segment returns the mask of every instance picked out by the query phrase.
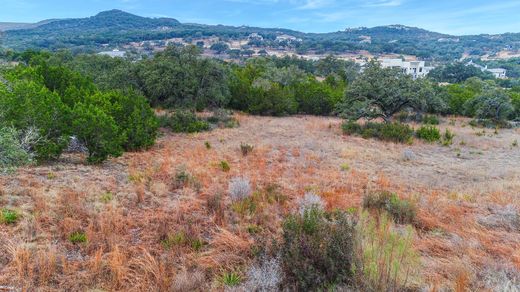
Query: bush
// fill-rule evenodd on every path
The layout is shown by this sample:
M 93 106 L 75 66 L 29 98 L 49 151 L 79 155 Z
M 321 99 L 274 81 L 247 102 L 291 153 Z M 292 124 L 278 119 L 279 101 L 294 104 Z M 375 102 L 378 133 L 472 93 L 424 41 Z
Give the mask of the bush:
M 425 115 L 424 117 L 423 115 L 422 122 L 424 124 L 435 125 L 439 125 L 440 123 L 439 118 L 437 116 L 433 115 Z
M 453 144 L 453 140 L 455 136 L 455 134 L 448 129 L 446 129 L 442 137 L 442 143 L 444 146 L 448 146 L 452 144 Z
M 381 140 L 394 142 L 399 143 L 408 143 L 412 140 L 413 136 L 413 129 L 407 125 L 399 123 L 377 123 L 369 122 L 363 125 L 361 125 L 353 121 L 348 121 L 343 124 L 342 127 L 344 133 L 349 135 L 353 135 L 353 134 L 362 136 L 364 138 L 375 138 Z
M 108 111 L 114 119 L 116 123 L 127 139 L 123 145 L 125 150 L 130 151 L 149 148 L 154 144 L 158 134 L 158 121 L 153 110 L 149 105 L 147 100 L 142 96 L 133 91 L 126 92 L 110 92 L 106 94 L 107 98 L 111 104 Z
M 160 117 L 160 123 L 162 127 L 166 127 L 170 128 L 173 132 L 180 133 L 193 133 L 207 131 L 210 129 L 209 123 L 197 117 L 195 113 L 191 111 L 187 110 L 178 110 L 169 115 Z
M 364 197 L 363 202 L 363 207 L 367 209 L 384 210 L 390 214 L 396 223 L 403 224 L 412 223 L 415 221 L 416 213 L 416 206 L 412 202 L 398 198 L 397 194 L 386 191 L 370 192 Z
M 342 212 L 332 213 L 326 213 L 316 208 L 312 208 L 304 212 L 303 216 L 297 215 L 291 215 L 283 222 L 283 238 L 281 244 L 281 256 L 282 266 L 289 284 L 299 291 L 306 291 L 325 290 L 339 284 L 351 284 L 353 276 L 352 268 L 353 262 L 354 226 L 347 214 Z
M 371 217 L 365 211 L 361 215 L 356 227 L 355 238 L 355 269 L 360 291 L 416 291 L 412 289 L 407 289 L 410 283 L 416 280 L 420 267 L 419 256 L 412 246 L 414 234 L 412 226 L 408 226 L 405 230 L 397 230 L 392 226 L 391 222 L 384 213 L 378 220 L 369 218 Z
M 441 136 L 439 129 L 434 126 L 421 126 L 421 128 L 420 129 L 416 131 L 416 136 L 419 138 L 431 143 L 435 142 L 440 140 Z
M 15 129 L 10 127 L 0 127 L 0 173 L 6 173 L 11 171 L 20 166 L 26 165 L 31 163 L 33 159 L 33 155 L 28 148 L 33 144 L 30 140 L 35 140 L 30 135 L 26 135 L 27 138 L 21 138 L 21 133 Z M 32 133 L 37 133 L 34 131 L 28 131 Z M 28 145 L 25 141 L 29 141 Z
M 214 124 L 218 127 L 221 128 L 234 128 L 238 126 L 239 122 L 233 117 L 231 112 L 229 110 L 223 109 L 214 109 L 213 112 L 212 116 L 211 116 L 207 118 L 207 122 Z
M 122 155 L 123 149 L 122 145 L 126 139 L 112 117 L 99 108 L 92 104 L 88 105 L 77 103 L 72 112 L 72 131 L 79 141 L 87 147 L 88 151 L 88 156 L 87 161 L 90 163 L 101 163 L 110 156 L 117 157 Z

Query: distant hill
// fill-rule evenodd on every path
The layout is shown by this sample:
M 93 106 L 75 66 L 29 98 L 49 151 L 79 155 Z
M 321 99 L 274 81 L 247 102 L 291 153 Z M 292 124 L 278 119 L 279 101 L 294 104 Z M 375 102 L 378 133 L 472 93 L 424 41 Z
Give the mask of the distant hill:
M 163 40 L 171 38 L 196 38 L 216 36 L 226 39 L 245 39 L 252 33 L 260 34 L 263 38 L 250 43 L 251 47 L 259 49 L 267 47 L 276 48 L 287 48 L 302 53 L 310 52 L 319 54 L 356 52 L 365 50 L 375 54 L 388 53 L 414 55 L 424 59 L 439 60 L 453 60 L 465 55 L 481 56 L 487 54 L 493 54 L 506 50 L 520 50 L 520 33 L 495 35 L 455 36 L 433 32 L 418 28 L 399 25 L 392 25 L 369 28 L 349 28 L 343 31 L 327 33 L 306 33 L 280 28 L 263 28 L 244 26 L 237 27 L 233 26 L 194 24 L 182 23 L 172 18 L 150 18 L 138 16 L 118 10 L 109 10 L 88 18 L 57 20 L 37 25 L 23 24 L 4 24 L 4 31 L 1 35 L 0 42 L 4 47 L 20 50 L 30 48 L 54 50 L 64 48 L 87 51 L 99 50 L 102 44 L 114 46 L 135 41 L 156 40 Z M 299 41 L 278 41 L 279 35 L 290 35 Z
M 35 28 L 42 25 L 55 21 L 55 19 L 49 19 L 51 20 L 47 20 L 41 21 L 37 23 L 24 23 L 4 22 L 0 22 L 0 32 L 5 31 L 11 30 L 28 29 Z

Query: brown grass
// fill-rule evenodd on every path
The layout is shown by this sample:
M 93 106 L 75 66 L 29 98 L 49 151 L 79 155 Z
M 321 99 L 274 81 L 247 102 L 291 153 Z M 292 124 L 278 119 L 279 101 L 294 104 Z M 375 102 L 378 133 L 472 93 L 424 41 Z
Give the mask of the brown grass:
M 8 247 L 0 250 L 0 285 L 29 290 L 53 291 L 60 290 L 81 291 L 97 289 L 115 291 L 205 291 L 215 289 L 215 279 L 223 270 L 244 272 L 254 259 L 254 252 L 259 245 L 278 237 L 283 217 L 296 209 L 294 201 L 310 190 L 322 196 L 328 210 L 359 208 L 366 190 L 385 189 L 418 202 L 415 247 L 421 254 L 423 286 L 436 290 L 470 291 L 484 286 L 477 274 L 484 266 L 496 263 L 507 264 L 520 269 L 520 232 L 486 228 L 476 221 L 479 217 L 488 215 L 492 206 L 520 206 L 520 151 L 510 146 L 514 139 L 520 140 L 519 130 L 503 130 L 497 135 L 490 131 L 484 136 L 477 136 L 465 119 L 456 119 L 455 126 L 444 122 L 440 128 L 449 128 L 457 135 L 451 147 L 417 142 L 412 145 L 395 144 L 341 135 L 339 119 L 302 116 L 286 118 L 258 117 L 237 114 L 241 127 L 189 135 L 165 133 L 156 146 L 145 152 L 127 153 L 100 166 L 82 165 L 78 156 L 67 155 L 58 163 L 21 169 L 16 174 L 0 177 L 0 206 L 16 209 L 23 217 L 15 225 L 0 225 L 0 245 Z M 237 212 L 227 193 L 228 181 L 237 176 L 249 178 L 255 192 L 254 209 Z M 182 167 L 191 174 L 190 183 L 176 184 L 176 172 Z M 72 244 L 68 238 L 75 231 L 84 231 L 88 241 L 83 244 Z M 254 145 L 254 151 L 243 157 L 239 147 L 241 142 Z M 412 150 L 416 157 L 412 162 L 402 159 L 404 149 Z M 229 172 L 223 172 L 218 163 L 224 160 L 232 167 Z M 205 140 L 213 146 L 206 150 Z

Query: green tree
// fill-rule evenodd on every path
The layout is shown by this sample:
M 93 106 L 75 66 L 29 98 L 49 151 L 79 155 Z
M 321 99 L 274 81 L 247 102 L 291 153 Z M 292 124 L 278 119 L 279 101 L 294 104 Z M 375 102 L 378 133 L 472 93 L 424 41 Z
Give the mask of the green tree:
M 361 76 L 354 81 L 348 89 L 346 95 L 338 109 L 342 116 L 346 118 L 356 120 L 360 118 L 369 118 L 367 119 L 382 118 L 385 122 L 389 122 L 393 115 L 406 108 L 410 108 L 419 111 L 424 110 L 427 105 L 425 97 L 421 91 L 421 83 L 415 81 L 408 75 L 398 70 L 387 68 L 382 68 L 379 63 L 372 61 L 367 67 Z
M 476 117 L 482 119 L 490 119 L 496 122 L 502 122 L 506 120 L 510 117 L 514 110 L 510 97 L 502 90 L 494 89 L 492 90 L 488 90 L 484 92 L 473 100 L 469 101 L 466 106 L 474 109 Z

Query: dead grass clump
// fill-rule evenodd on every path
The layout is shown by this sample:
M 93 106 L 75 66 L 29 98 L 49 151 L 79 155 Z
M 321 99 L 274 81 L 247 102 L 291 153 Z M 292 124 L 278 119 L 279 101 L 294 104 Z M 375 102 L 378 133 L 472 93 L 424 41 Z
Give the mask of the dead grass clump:
M 487 267 L 481 274 L 485 287 L 483 287 L 492 291 L 520 291 L 520 271 L 512 266 L 502 265 L 493 265 Z
M 159 261 L 143 248 L 139 253 L 139 256 L 133 257 L 130 261 L 128 267 L 128 271 L 125 277 L 125 283 L 130 288 L 140 291 L 148 290 L 150 289 L 154 291 L 168 291 L 171 284 L 171 276 L 166 265 L 163 262 Z
M 201 270 L 189 271 L 184 270 L 176 274 L 172 282 L 171 290 L 175 292 L 196 291 L 203 291 L 202 287 L 203 287 L 205 279 L 205 275 Z
M 232 201 L 235 202 L 243 200 L 251 196 L 252 191 L 251 186 L 249 179 L 241 177 L 235 177 L 229 182 L 228 191 Z
M 251 240 L 240 234 L 235 234 L 223 228 L 218 228 L 218 231 L 214 235 L 213 239 L 209 243 L 209 250 L 205 251 L 201 255 L 196 261 L 201 267 L 208 268 L 218 268 L 226 270 L 232 270 L 239 266 L 243 265 L 247 261 L 249 256 L 251 253 L 251 248 L 252 244 Z
M 491 214 L 484 216 L 480 216 L 477 220 L 478 223 L 488 228 L 500 228 L 504 229 L 508 231 L 520 231 L 520 216 L 516 208 L 512 205 L 508 205 L 504 207 L 498 206 L 493 206 L 488 208 Z
M 284 277 L 281 265 L 279 258 L 272 258 L 268 259 L 265 259 L 254 265 L 250 267 L 247 273 L 247 281 L 241 287 L 246 291 L 278 291 L 279 287 L 282 282 Z
M 314 208 L 319 210 L 323 212 L 325 205 L 321 197 L 316 194 L 312 192 L 306 192 L 302 198 L 298 199 L 297 206 L 298 204 L 298 211 L 301 216 L 303 216 L 305 212 Z

